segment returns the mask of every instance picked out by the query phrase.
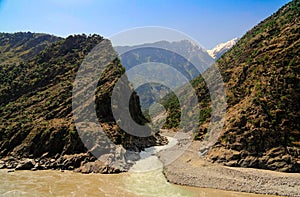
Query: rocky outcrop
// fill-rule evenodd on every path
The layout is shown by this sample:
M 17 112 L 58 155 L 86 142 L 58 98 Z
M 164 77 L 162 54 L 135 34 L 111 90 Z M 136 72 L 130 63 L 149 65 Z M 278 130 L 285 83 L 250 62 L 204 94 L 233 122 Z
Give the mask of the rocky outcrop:
M 95 161 L 96 159 L 91 155 L 87 153 L 80 153 L 82 154 L 64 155 L 58 155 L 58 154 L 54 157 L 49 158 L 47 154 L 45 154 L 42 156 L 38 158 L 18 158 L 10 156 L 2 158 L 0 161 L 0 169 L 6 168 L 10 169 L 21 170 L 41 170 L 52 169 L 69 170 L 73 170 L 88 162 Z
M 45 170 L 49 169 L 58 170 L 74 170 L 75 172 L 88 173 L 101 173 L 105 174 L 114 173 L 126 172 L 139 158 L 140 160 L 139 152 L 131 151 L 125 149 L 121 146 L 114 149 L 110 149 L 110 152 L 101 155 L 98 159 L 90 153 L 84 153 L 68 155 L 60 155 L 58 154 L 53 157 L 49 157 L 47 153 L 38 158 L 18 158 L 10 156 L 2 158 L 0 161 L 0 169 L 28 170 Z
M 119 147 L 112 152 L 113 153 L 105 154 L 101 155 L 99 159 L 95 161 L 86 163 L 82 165 L 81 166 L 81 167 L 75 170 L 76 172 L 87 173 L 98 173 L 107 174 L 124 172 L 128 171 L 130 167 L 134 164 L 135 160 L 136 161 L 141 158 L 140 157 L 138 152 L 130 151 L 126 151 L 123 147 L 119 146 Z
M 261 156 L 252 155 L 248 152 L 244 150 L 238 151 L 233 149 L 233 150 L 224 149 L 224 148 L 216 146 L 210 153 L 210 160 L 214 162 L 220 162 L 227 166 L 236 167 L 247 167 L 264 169 L 275 170 L 285 172 L 296 172 L 300 171 L 300 166 L 297 159 L 300 155 L 292 155 L 287 152 L 284 147 L 277 147 L 267 151 L 266 153 L 262 153 Z
M 110 174 L 123 172 L 120 169 L 109 166 L 103 162 L 98 160 L 94 162 L 90 162 L 85 164 L 79 168 L 75 170 L 76 172 L 85 173 L 93 173 Z

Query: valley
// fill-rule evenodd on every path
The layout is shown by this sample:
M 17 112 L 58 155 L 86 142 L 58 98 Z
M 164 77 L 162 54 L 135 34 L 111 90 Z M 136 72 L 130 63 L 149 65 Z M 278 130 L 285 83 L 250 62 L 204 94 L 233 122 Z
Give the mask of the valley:
M 29 196 L 35 191 L 36 196 L 49 195 L 73 196 L 86 194 L 90 196 L 225 196 L 300 196 L 300 12 L 300 0 L 292 0 L 241 36 L 220 44 L 208 51 L 190 39 L 184 39 L 173 41 L 163 40 L 128 46 L 112 46 L 114 41 L 97 34 L 75 34 L 64 37 L 43 33 L 21 32 L 0 34 L 0 196 Z

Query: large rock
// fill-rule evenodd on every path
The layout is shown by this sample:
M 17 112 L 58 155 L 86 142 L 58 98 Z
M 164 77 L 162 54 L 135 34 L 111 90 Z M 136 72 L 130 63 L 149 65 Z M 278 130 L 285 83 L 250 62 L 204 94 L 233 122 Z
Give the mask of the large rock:
M 116 168 L 113 167 L 108 165 L 101 161 L 98 160 L 94 162 L 89 162 L 85 164 L 79 168 L 75 170 L 75 172 L 88 173 L 98 173 L 105 174 L 120 173 L 121 171 L 120 169 Z
M 96 158 L 95 158 L 88 153 L 80 153 L 82 154 L 66 155 L 60 157 L 60 158 L 49 164 L 50 166 L 50 167 L 62 169 L 72 170 L 77 168 L 88 162 L 95 161 Z
M 0 169 L 6 168 L 6 165 L 4 161 L 0 160 Z
M 16 166 L 15 170 L 29 170 L 33 168 L 34 166 L 34 161 L 31 159 L 27 159 L 23 161 L 22 161 Z

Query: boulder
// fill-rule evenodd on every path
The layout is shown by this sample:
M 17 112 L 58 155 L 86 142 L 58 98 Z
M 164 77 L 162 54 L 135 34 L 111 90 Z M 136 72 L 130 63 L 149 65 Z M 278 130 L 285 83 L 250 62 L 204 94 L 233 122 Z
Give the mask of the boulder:
M 93 161 L 93 160 L 89 154 L 85 153 L 80 153 L 82 154 L 66 155 L 63 156 L 56 162 L 60 164 L 59 166 L 63 167 L 65 169 L 72 169 L 72 170 L 81 166 L 82 163 L 89 161 Z
M 15 170 L 30 170 L 34 167 L 33 160 L 31 159 L 27 159 L 23 161 L 22 161 L 16 166 Z
M 0 169 L 2 169 L 6 168 L 6 165 L 4 164 L 0 164 Z
M 75 170 L 75 172 L 88 173 L 97 173 L 106 174 L 119 173 L 121 172 L 120 169 L 117 169 L 111 166 L 106 165 L 104 162 L 98 160 L 94 162 L 89 162 L 85 164 L 79 168 Z

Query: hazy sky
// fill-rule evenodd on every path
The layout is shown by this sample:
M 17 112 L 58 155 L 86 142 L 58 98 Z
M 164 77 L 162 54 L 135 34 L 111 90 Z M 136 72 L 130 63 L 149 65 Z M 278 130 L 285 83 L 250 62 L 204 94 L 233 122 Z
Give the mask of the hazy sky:
M 216 44 L 241 36 L 259 22 L 267 17 L 289 1 L 290 0 L 4 0 L 0 0 L 0 32 L 13 32 L 22 31 L 43 32 L 61 36 L 78 33 L 96 33 L 108 37 L 121 31 L 135 27 L 146 26 L 161 26 L 179 30 L 191 36 L 207 49 L 213 48 Z

